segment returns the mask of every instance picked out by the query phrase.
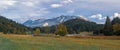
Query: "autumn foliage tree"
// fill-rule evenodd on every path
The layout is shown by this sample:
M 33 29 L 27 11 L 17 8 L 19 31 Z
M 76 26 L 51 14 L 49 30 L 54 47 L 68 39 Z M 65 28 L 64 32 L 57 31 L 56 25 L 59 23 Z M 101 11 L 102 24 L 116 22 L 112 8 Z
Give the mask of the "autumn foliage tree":
M 120 35 L 120 24 L 114 24 L 113 27 L 113 31 L 115 35 Z
M 57 28 L 56 33 L 57 35 L 64 36 L 68 33 L 67 30 L 66 26 L 62 23 L 63 24 L 59 24 Z
M 38 35 L 42 32 L 40 32 L 40 28 L 36 28 L 35 33 L 37 35 Z
M 113 27 L 113 31 L 115 32 L 120 30 L 120 24 L 114 24 Z

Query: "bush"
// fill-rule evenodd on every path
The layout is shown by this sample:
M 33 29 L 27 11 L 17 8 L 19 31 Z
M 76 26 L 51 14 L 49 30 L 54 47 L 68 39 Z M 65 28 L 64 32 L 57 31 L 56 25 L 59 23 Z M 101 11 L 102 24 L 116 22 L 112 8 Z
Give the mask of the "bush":
M 120 36 L 120 30 L 113 33 L 116 34 L 114 35 Z

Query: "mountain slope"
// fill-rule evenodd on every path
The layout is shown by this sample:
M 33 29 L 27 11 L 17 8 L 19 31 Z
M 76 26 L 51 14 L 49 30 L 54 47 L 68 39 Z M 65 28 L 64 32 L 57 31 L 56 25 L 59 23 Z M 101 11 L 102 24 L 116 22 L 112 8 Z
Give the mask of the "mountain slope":
M 31 28 L 29 28 L 25 26 L 15 22 L 2 16 L 0 16 L 0 32 L 8 33 L 12 33 L 23 34 L 29 31 L 31 31 Z

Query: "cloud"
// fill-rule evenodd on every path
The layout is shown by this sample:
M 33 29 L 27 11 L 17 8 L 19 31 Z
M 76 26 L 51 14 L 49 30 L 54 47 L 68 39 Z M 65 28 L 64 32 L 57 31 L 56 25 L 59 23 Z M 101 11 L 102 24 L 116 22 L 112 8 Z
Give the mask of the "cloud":
M 65 4 L 72 3 L 74 2 L 72 0 L 65 0 L 61 2 Z
M 47 9 L 48 8 L 42 8 L 36 11 L 28 12 L 28 14 L 30 17 L 39 16 L 44 16 L 45 14 L 50 13 Z
M 74 10 L 68 10 L 67 13 L 74 13 L 76 11 Z
M 58 8 L 64 6 L 61 4 L 51 4 L 51 7 L 54 8 Z
M 97 15 L 93 15 L 89 17 L 90 20 L 96 22 L 98 24 L 104 24 L 105 20 L 106 20 L 106 16 L 104 16 L 101 14 L 95 14 Z
M 91 21 L 92 19 L 96 19 L 94 20 L 97 21 L 98 24 L 104 24 L 104 23 L 106 19 L 106 17 L 101 14 L 98 14 L 90 16 Z M 114 13 L 114 15 L 113 16 L 109 16 L 110 19 L 112 20 L 117 17 L 119 17 L 120 19 L 120 14 L 118 13 Z
M 114 13 L 114 18 L 119 17 L 120 19 L 120 14 L 118 13 Z
M 102 14 L 95 14 L 97 15 L 92 15 L 90 18 L 102 20 L 106 19 L 106 17 L 103 17 Z
M 117 17 L 120 18 L 120 14 L 116 12 L 116 14 L 115 12 L 113 16 L 110 16 L 111 21 L 112 20 Z
M 33 2 L 28 1 L 26 2 L 22 2 L 22 4 L 26 6 L 31 7 L 35 6 Z
M 120 16 L 119 14 L 120 13 L 120 7 L 119 4 L 120 6 L 120 0 L 89 0 L 91 1 L 87 0 L 35 0 L 37 1 L 33 0 L 0 0 L 0 14 L 10 18 L 14 20 L 14 19 L 20 22 L 25 20 L 28 19 L 32 18 L 33 19 L 37 19 L 42 17 L 45 18 L 49 18 L 56 17 L 60 15 L 78 15 L 80 14 L 86 16 L 86 18 L 89 18 L 89 16 L 92 21 L 93 20 L 97 21 L 98 20 L 102 21 L 106 19 L 105 18 L 103 15 L 109 16 L 110 15 L 111 15 L 111 14 L 114 16 L 111 16 L 110 17 L 111 19 L 117 16 Z M 114 12 L 119 12 L 119 13 L 116 13 L 114 14 L 116 15 L 113 15 L 112 13 L 114 13 Z M 18 20 L 23 19 L 23 18 L 25 19 L 20 21 Z M 98 13 L 102 13 L 103 14 L 98 14 Z M 91 15 L 92 15 L 91 18 L 90 15 Z
M 1 0 L 0 3 L 0 7 L 1 11 L 0 9 L 0 14 L 8 18 L 18 22 L 21 23 L 22 23 L 29 19 L 34 19 L 32 20 L 38 19 L 42 17 L 46 18 L 48 13 L 50 13 L 48 9 L 46 7 L 45 8 L 43 4 L 39 2 L 39 1 L 43 2 L 43 1 L 43 0 L 38 0 L 37 2 L 33 0 L 34 1 L 30 0 L 26 1 L 22 0 L 24 1 L 20 0 L 8 0 L 8 2 L 7 1 L 7 0 L 5 1 L 7 2 L 1 3 Z M 4 6 L 8 8 L 7 9 L 3 9 L 3 6 L 2 8 L 1 10 L 1 5 L 5 5 Z M 8 4 L 9 1 L 11 3 Z M 15 3 L 13 2 L 16 1 Z M 44 1 L 45 2 L 46 2 L 48 1 Z M 24 20 L 21 20 L 22 19 Z
M 10 6 L 16 5 L 14 4 L 18 2 L 14 0 L 2 0 L 4 1 L 0 1 L 0 9 L 6 9 Z
M 73 0 L 73 1 L 72 5 L 69 5 L 67 6 L 69 10 L 70 8 L 75 9 L 82 9 L 86 10 L 91 11 L 103 12 L 116 11 L 120 11 L 120 9 L 118 8 L 120 8 L 119 4 L 120 4 L 119 1 L 120 3 L 120 0 L 89 0 L 91 1 L 87 0 Z M 113 4 L 115 5 L 112 5 Z M 106 7 L 107 7 L 107 8 L 106 9 Z M 109 9 L 108 10 L 108 8 L 109 8 Z
M 58 3 L 60 4 L 51 4 L 50 6 L 53 8 L 57 8 L 65 6 L 66 4 L 73 3 L 73 1 L 71 0 L 64 0 L 60 2 Z

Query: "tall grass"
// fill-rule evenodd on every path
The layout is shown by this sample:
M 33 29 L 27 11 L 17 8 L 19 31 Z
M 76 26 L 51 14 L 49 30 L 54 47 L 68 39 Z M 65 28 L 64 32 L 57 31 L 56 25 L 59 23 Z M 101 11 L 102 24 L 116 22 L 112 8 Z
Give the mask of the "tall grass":
M 46 37 L 40 36 L 41 37 L 36 37 L 29 35 L 0 35 L 0 50 L 120 50 L 120 40 L 115 39 L 117 40 L 105 39 L 90 39 L 84 38 L 86 39 L 82 38 L 75 38 L 61 37 L 48 37 L 44 36 Z

